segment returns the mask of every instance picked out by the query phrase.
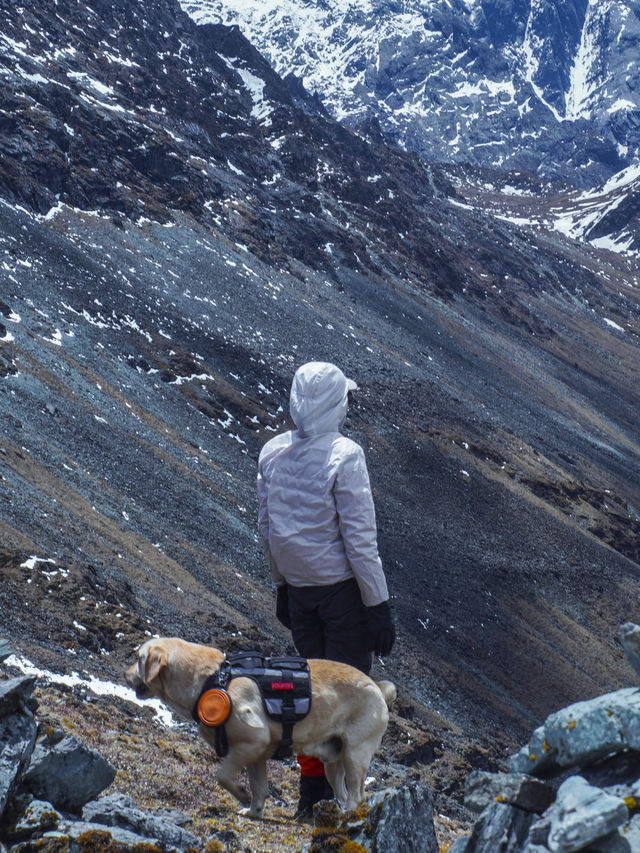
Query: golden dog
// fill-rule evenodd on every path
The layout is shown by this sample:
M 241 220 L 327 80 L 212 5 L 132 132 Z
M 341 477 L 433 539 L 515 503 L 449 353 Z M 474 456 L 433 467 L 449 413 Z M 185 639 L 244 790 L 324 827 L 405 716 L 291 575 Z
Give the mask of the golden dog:
M 309 663 L 312 692 L 311 709 L 307 716 L 293 726 L 293 752 L 317 757 L 325 763 L 327 777 L 340 804 L 347 809 L 355 808 L 364 798 L 364 781 L 373 755 L 379 746 L 388 722 L 388 707 L 396 696 L 395 686 L 389 681 L 376 682 L 353 667 L 328 660 L 310 659 Z M 250 677 L 232 678 L 227 688 L 232 700 L 232 713 L 225 724 L 229 750 L 221 763 L 217 776 L 218 782 L 247 807 L 242 813 L 255 818 L 261 818 L 268 789 L 266 760 L 274 754 L 281 740 L 282 726 L 266 714 L 258 686 Z M 138 660 L 126 671 L 126 680 L 140 699 L 158 697 L 177 715 L 189 719 L 207 677 L 216 672 L 225 657 L 222 651 L 175 638 L 148 639 L 138 650 Z M 247 768 L 251 795 L 235 780 L 242 768 Z M 210 745 L 214 746 L 214 730 L 200 723 L 199 732 Z

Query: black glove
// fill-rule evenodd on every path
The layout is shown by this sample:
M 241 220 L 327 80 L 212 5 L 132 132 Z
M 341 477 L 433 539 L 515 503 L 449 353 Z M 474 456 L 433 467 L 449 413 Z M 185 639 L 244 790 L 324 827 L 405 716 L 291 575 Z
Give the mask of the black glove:
M 289 614 L 288 587 L 287 583 L 284 583 L 277 587 L 276 611 L 276 615 L 281 624 L 291 630 L 291 622 Z
M 370 646 L 376 655 L 381 656 L 385 656 L 390 653 L 395 641 L 395 629 L 392 615 L 388 600 L 377 605 L 367 608 L 370 642 Z

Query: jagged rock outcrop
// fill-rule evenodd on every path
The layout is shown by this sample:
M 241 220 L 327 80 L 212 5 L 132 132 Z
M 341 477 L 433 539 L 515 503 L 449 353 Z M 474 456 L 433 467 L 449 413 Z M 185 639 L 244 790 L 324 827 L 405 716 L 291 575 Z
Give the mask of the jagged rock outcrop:
M 20 775 L 29 762 L 35 744 L 36 734 L 36 726 L 29 701 L 36 680 L 29 677 L 22 677 L 0 683 L 0 820 L 19 782 Z
M 582 850 L 598 853 L 636 853 L 640 848 L 640 688 L 633 687 L 576 703 L 553 714 L 534 732 L 528 744 L 510 759 L 510 774 L 472 773 L 467 780 L 465 804 L 481 814 L 470 835 L 455 842 L 450 853 L 577 853 Z M 620 630 L 620 639 L 634 666 L 637 652 L 636 645 L 640 628 L 627 622 Z
M 329 850 L 358 850 L 374 853 L 378 851 L 402 851 L 406 853 L 439 853 L 433 822 L 433 802 L 431 790 L 424 786 L 412 784 L 398 789 L 381 791 L 371 794 L 360 807 L 350 812 L 341 812 L 334 801 L 323 801 L 314 810 L 314 827 L 312 841 L 303 848 L 303 853 L 322 853 Z
M 96 850 L 124 853 L 128 851 L 195 851 L 201 848 L 201 841 L 183 826 L 190 820 L 180 812 L 163 810 L 144 813 L 131 798 L 118 793 L 94 800 L 115 778 L 115 769 L 100 755 L 72 737 L 49 733 L 36 740 L 38 729 L 35 714 L 37 703 L 32 695 L 36 680 L 30 676 L 0 681 L 0 852 L 23 853 L 67 850 L 71 853 L 88 853 Z
M 79 812 L 87 801 L 98 795 L 109 786 L 115 777 L 116 771 L 101 755 L 87 747 L 72 736 L 66 736 L 58 743 L 50 744 L 45 741 L 37 746 L 32 754 L 30 764 L 22 778 L 23 787 L 39 798 L 48 801 L 57 808 L 75 813 Z
M 166 810 L 147 812 L 138 808 L 132 798 L 126 795 L 114 793 L 88 803 L 83 807 L 82 816 L 84 821 L 128 830 L 143 836 L 158 839 L 162 846 L 183 849 L 200 847 L 200 841 L 195 835 L 183 827 L 190 819 L 178 810 Z

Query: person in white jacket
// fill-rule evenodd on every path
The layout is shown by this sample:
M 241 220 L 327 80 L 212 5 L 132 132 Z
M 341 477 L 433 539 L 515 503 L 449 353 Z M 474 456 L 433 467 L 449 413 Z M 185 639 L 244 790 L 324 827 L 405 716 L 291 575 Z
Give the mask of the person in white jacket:
M 375 512 L 363 448 L 339 432 L 346 418 L 349 393 L 358 387 L 336 365 L 323 362 L 312 362 L 302 365 L 294 376 L 290 397 L 290 414 L 297 428 L 272 438 L 261 450 L 258 466 L 259 529 L 277 592 L 276 615 L 290 629 L 298 653 L 308 658 L 324 658 L 345 662 L 368 674 L 371 666 L 371 654 L 388 655 L 396 639 L 386 581 L 378 551 Z M 310 814 L 313 803 L 332 794 L 324 775 L 323 764 L 316 759 L 298 756 L 302 772 L 298 816 Z

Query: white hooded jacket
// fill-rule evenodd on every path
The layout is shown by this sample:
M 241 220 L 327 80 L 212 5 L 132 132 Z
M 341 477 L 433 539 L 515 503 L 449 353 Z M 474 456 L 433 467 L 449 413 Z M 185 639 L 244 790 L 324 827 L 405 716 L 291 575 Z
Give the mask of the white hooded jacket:
M 294 377 L 290 398 L 290 412 L 297 429 L 274 437 L 263 447 L 258 464 L 259 527 L 274 582 L 279 585 L 286 582 L 294 586 L 324 586 L 355 577 L 365 606 L 374 606 L 388 599 L 388 590 L 377 547 L 375 512 L 364 454 L 359 445 L 339 432 L 346 416 L 349 391 L 357 387 L 335 365 L 321 362 L 311 362 L 300 367 Z

